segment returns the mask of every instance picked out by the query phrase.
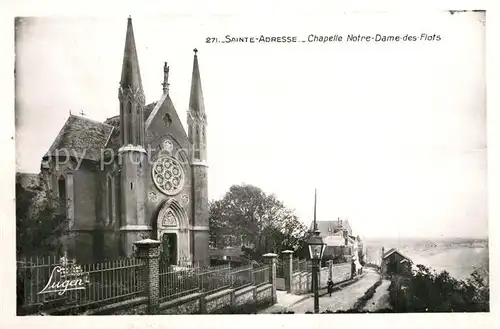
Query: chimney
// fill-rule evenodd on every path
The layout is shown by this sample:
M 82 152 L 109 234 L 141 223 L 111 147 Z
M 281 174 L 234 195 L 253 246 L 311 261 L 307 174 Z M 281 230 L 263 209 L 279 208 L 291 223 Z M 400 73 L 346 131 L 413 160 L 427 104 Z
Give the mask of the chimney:
M 382 259 L 383 261 L 385 251 L 384 247 L 382 247 L 381 252 L 382 252 L 381 255 L 381 265 L 382 263 Z

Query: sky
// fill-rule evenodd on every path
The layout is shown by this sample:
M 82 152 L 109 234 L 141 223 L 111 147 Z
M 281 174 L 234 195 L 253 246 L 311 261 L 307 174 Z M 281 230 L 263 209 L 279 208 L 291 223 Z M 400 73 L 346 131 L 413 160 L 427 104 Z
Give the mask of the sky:
M 403 13 L 366 13 L 358 12 L 324 16 L 280 16 L 279 25 L 273 17 L 227 16 L 164 16 L 133 17 L 134 31 L 147 103 L 158 100 L 162 94 L 163 62 L 168 61 L 170 68 L 170 95 L 185 127 L 191 77 L 193 48 L 197 47 L 208 123 L 209 198 L 219 198 L 234 184 L 252 184 L 274 194 L 297 213 L 301 221 L 309 225 L 313 215 L 314 189 L 318 192 L 317 220 L 348 218 L 355 233 L 365 237 L 485 237 L 488 233 L 487 217 L 485 37 L 484 13 L 466 13 L 451 15 L 447 12 Z M 38 172 L 42 158 L 71 112 L 75 114 L 83 110 L 87 117 L 99 121 L 118 114 L 118 93 L 127 17 L 93 18 L 24 18 L 17 28 L 16 45 L 16 165 L 19 172 Z M 228 34 L 235 36 L 295 36 L 305 40 L 309 34 L 343 36 L 344 42 L 327 44 L 313 43 L 282 44 L 206 43 L 207 36 L 222 39 Z M 346 43 L 345 39 L 349 33 L 364 35 L 435 35 L 441 35 L 441 41 L 377 43 Z

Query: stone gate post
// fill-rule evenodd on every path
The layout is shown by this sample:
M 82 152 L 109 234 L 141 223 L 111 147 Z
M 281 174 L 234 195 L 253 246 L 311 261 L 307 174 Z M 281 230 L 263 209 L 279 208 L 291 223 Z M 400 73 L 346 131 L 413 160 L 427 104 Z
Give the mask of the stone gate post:
M 145 239 L 133 243 L 137 247 L 136 254 L 136 258 L 144 260 L 143 272 L 142 274 L 141 283 L 145 293 L 148 298 L 148 314 L 158 314 L 159 302 L 159 261 L 160 249 L 159 251 L 160 241 L 149 239 Z
M 282 252 L 283 258 L 283 267 L 285 286 L 287 293 L 291 293 L 292 291 L 292 285 L 293 263 L 293 251 L 289 250 L 286 250 Z
M 277 303 L 276 284 L 276 265 L 277 255 L 273 253 L 269 253 L 262 255 L 265 259 L 267 264 L 269 264 L 270 276 L 269 281 L 272 285 L 272 301 L 273 305 Z

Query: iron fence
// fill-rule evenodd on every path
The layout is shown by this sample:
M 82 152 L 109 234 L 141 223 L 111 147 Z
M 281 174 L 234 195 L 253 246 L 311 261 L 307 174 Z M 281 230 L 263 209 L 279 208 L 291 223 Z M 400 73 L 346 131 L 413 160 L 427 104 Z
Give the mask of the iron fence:
M 17 262 L 18 283 L 18 305 L 25 310 L 38 310 L 65 307 L 84 307 L 107 304 L 132 298 L 143 294 L 146 282 L 142 282 L 145 261 L 140 259 L 132 258 L 81 265 L 56 256 L 48 257 L 34 257 Z M 260 285 L 269 282 L 270 268 L 268 264 L 254 269 L 252 265 L 233 268 L 229 264 L 216 266 L 200 266 L 192 267 L 164 266 L 160 265 L 159 270 L 160 302 L 170 300 L 197 292 L 211 293 L 228 288 L 237 289 L 252 285 Z M 84 283 L 77 287 L 68 282 L 80 277 Z M 47 287 L 54 288 L 47 293 L 39 293 Z M 66 281 L 67 287 L 60 283 Z
M 237 289 L 252 285 L 253 281 L 253 266 L 249 265 L 251 266 L 245 266 L 239 267 L 235 269 L 231 272 L 231 285 L 233 289 Z
M 233 268 L 229 264 L 209 267 L 185 267 L 183 268 L 171 266 L 165 271 L 159 273 L 160 283 L 160 301 L 162 302 L 175 299 L 180 297 L 199 292 L 208 293 L 213 293 L 227 288 L 238 289 L 254 284 L 258 285 L 269 282 L 269 266 L 264 266 L 254 269 L 251 265 Z
M 27 309 L 42 309 L 60 306 L 75 306 L 84 307 L 92 304 L 113 302 L 137 296 L 144 292 L 140 280 L 143 261 L 135 258 L 130 258 L 112 261 L 81 265 L 55 256 L 34 257 L 17 261 L 18 305 Z M 79 286 L 74 285 L 75 280 L 81 280 Z
M 307 261 L 306 259 L 302 259 L 304 260 L 299 260 L 298 266 L 298 270 L 304 272 L 306 272 L 308 270 Z
M 160 301 L 165 301 L 170 300 L 197 292 L 211 292 L 224 289 L 230 287 L 232 282 L 231 273 L 231 267 L 228 265 L 220 265 L 211 267 L 207 266 L 197 267 L 187 267 L 169 266 L 160 270 L 159 278 L 160 280 Z
M 198 272 L 199 287 L 201 291 L 206 293 L 213 292 L 229 288 L 231 287 L 231 266 L 222 266 L 218 268 L 199 269 Z
M 253 269 L 253 284 L 257 286 L 260 285 L 264 284 L 269 283 L 269 273 L 270 275 L 269 265 L 265 265 L 255 269 Z
M 159 274 L 160 291 L 159 293 L 161 301 L 166 300 L 173 299 L 199 291 L 199 285 L 197 272 L 196 268 L 187 268 L 185 269 L 173 269 L 169 271 Z
M 294 259 L 293 258 L 292 265 L 292 272 L 295 272 L 293 273 L 300 271 L 299 264 L 300 262 L 298 258 Z

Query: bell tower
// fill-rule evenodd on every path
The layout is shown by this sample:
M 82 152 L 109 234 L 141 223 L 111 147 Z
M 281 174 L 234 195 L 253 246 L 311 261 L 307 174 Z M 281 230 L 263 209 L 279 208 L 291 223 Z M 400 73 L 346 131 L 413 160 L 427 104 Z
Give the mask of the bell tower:
M 146 220 L 146 190 L 147 156 L 144 146 L 144 114 L 145 98 L 142 85 L 132 23 L 132 19 L 128 17 L 122 72 L 118 95 L 120 106 L 120 126 L 121 146 L 119 150 L 119 159 L 121 166 L 120 188 L 121 206 L 120 234 L 121 254 L 129 257 L 132 253 L 133 242 L 141 239 L 145 236 L 150 236 L 152 228 Z
M 207 117 L 205 111 L 203 95 L 197 54 L 198 50 L 194 48 L 194 56 L 190 97 L 187 123 L 188 121 L 188 136 L 191 147 L 190 154 L 193 180 L 192 193 L 193 207 L 192 211 L 193 215 L 192 222 L 192 245 L 193 261 L 203 263 L 208 261 L 209 226 L 208 191 L 208 186 L 207 141 L 206 133 L 207 123 Z

